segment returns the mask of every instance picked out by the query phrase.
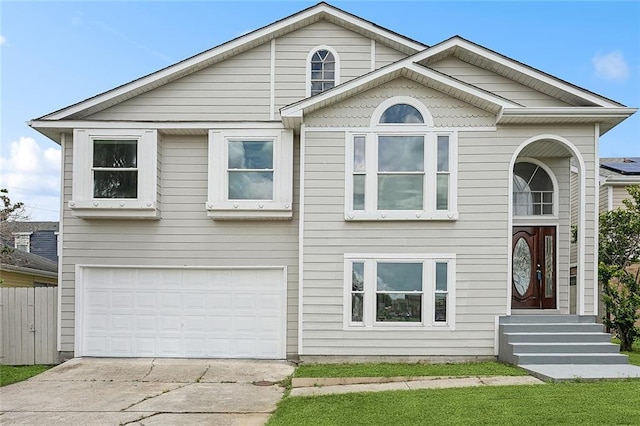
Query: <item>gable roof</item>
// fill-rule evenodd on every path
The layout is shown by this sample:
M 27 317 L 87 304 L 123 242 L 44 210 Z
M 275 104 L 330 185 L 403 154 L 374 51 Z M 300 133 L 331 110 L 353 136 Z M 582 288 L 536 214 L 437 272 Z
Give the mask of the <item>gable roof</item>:
M 454 56 L 463 61 L 490 71 L 575 106 L 626 107 L 624 105 L 544 72 L 456 35 L 406 59 L 426 65 L 432 64 L 450 56 Z
M 446 93 L 454 97 L 495 114 L 499 113 L 504 107 L 522 107 L 522 105 L 432 69 L 413 62 L 407 58 L 368 73 L 319 94 L 283 107 L 280 111 L 286 126 L 294 126 L 304 114 L 320 109 L 399 77 L 405 77 L 432 88 Z
M 323 2 L 315 5 L 268 25 L 231 40 L 165 68 L 72 105 L 43 116 L 34 120 L 50 120 L 77 119 L 85 117 L 207 67 L 298 29 L 322 20 L 326 20 L 368 37 L 409 55 L 428 47 L 423 44 Z
M 59 232 L 59 222 L 55 221 L 13 221 L 10 223 L 12 232 L 27 232 L 46 231 L 50 231 Z
M 308 112 L 324 107 L 372 87 L 376 83 L 383 83 L 400 75 L 404 75 L 433 88 L 442 91 L 478 107 L 497 114 L 497 123 L 502 124 L 529 123 L 601 123 L 600 134 L 604 133 L 637 111 L 633 108 L 628 108 L 621 104 L 569 83 L 464 39 L 457 35 L 434 46 L 340 85 L 323 93 L 307 98 L 284 107 L 280 112 L 283 119 L 294 120 L 284 125 L 291 126 L 301 119 L 303 111 Z M 480 66 L 575 106 L 563 107 L 527 107 L 433 69 L 428 66 L 450 55 L 456 55 L 473 65 Z M 423 75 L 424 79 L 416 78 L 414 74 Z

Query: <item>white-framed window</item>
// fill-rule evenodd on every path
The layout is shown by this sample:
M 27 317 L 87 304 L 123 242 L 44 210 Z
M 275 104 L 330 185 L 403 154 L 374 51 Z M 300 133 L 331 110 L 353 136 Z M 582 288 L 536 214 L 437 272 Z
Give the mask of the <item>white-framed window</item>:
M 316 95 L 334 87 L 340 83 L 340 64 L 339 57 L 336 51 L 330 46 L 323 45 L 312 48 L 307 56 L 307 82 L 306 97 Z
M 542 163 L 536 160 L 530 159 L 515 162 L 513 170 L 513 216 L 556 217 L 557 195 L 557 183 L 551 170 Z
M 345 254 L 344 261 L 344 291 L 344 325 L 346 329 L 387 329 L 427 327 L 453 329 L 455 321 L 455 254 L 404 255 L 400 254 Z
M 30 252 L 30 239 L 33 232 L 19 232 L 13 233 L 14 239 L 14 248 L 26 252 Z
M 453 131 L 440 131 L 433 129 L 431 116 L 424 106 L 412 98 L 393 98 L 381 104 L 373 115 L 371 131 L 346 133 L 345 220 L 457 220 L 457 133 Z
M 69 207 L 76 216 L 87 218 L 128 218 L 155 219 L 159 217 L 157 202 L 157 131 L 148 129 L 75 129 L 73 145 L 73 183 L 72 198 L 69 202 Z
M 291 130 L 273 129 L 231 129 L 227 130 L 209 130 L 209 141 L 208 199 L 206 205 L 208 216 L 220 219 L 288 219 L 292 217 L 293 134 Z

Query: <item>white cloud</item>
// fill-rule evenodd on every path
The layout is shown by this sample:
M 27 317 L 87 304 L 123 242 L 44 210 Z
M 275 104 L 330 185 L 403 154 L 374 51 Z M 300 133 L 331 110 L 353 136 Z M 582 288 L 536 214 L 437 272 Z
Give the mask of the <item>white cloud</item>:
M 606 80 L 622 82 L 629 78 L 630 71 L 627 63 L 623 55 L 620 51 L 614 51 L 606 54 L 597 54 L 592 60 L 594 65 L 596 74 L 598 77 Z
M 9 191 L 9 196 L 13 202 L 23 202 L 27 207 L 27 211 L 30 215 L 32 220 L 58 220 L 60 189 L 60 170 L 61 150 L 56 148 L 43 148 L 31 137 L 22 137 L 17 141 L 11 142 L 8 156 L 0 156 L 0 187 L 6 187 Z
M 3 45 L 5 45 L 7 40 L 5 39 L 7 38 L 2 35 L 0 35 L 0 46 Z

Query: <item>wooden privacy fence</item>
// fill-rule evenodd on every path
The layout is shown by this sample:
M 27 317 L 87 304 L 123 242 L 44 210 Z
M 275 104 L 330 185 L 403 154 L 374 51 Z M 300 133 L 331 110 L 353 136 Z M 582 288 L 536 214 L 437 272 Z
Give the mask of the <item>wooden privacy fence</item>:
M 21 288 L 0 288 L 0 364 L 12 365 L 55 364 L 59 362 L 57 347 L 57 287 L 26 287 Z

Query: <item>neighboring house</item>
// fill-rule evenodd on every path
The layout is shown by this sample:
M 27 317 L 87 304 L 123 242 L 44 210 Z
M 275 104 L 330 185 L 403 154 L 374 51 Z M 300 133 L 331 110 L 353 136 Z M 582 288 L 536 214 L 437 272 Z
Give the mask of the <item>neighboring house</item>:
M 626 188 L 630 185 L 640 185 L 640 157 L 624 157 L 620 158 L 599 158 L 599 213 L 625 207 L 622 200 L 630 198 Z M 578 204 L 578 172 L 574 162 L 572 166 L 571 183 L 572 192 L 571 195 L 571 208 L 572 226 L 576 227 L 577 232 Z M 571 263 L 570 274 L 571 285 L 575 286 L 577 278 L 577 245 L 574 241 L 571 246 L 570 265 Z M 602 317 L 605 313 L 603 301 L 599 300 L 600 306 L 599 311 Z M 575 312 L 574 305 L 570 311 Z M 576 290 L 573 286 L 571 290 Z
M 618 208 L 625 208 L 622 200 L 631 198 L 625 187 L 632 185 L 640 185 L 640 157 L 630 157 L 626 158 L 600 158 L 600 212 L 614 210 Z
M 10 222 L 6 224 L 10 227 L 10 231 L 13 237 L 13 241 L 8 243 L 16 249 L 26 252 L 32 253 L 46 258 L 54 262 L 58 262 L 58 246 L 59 222 Z
M 29 125 L 61 145 L 63 159 L 62 259 L 59 344 L 64 356 L 101 356 L 294 358 L 380 356 L 462 359 L 497 355 L 497 318 L 529 310 L 569 314 L 570 200 L 570 160 L 575 159 L 578 175 L 578 243 L 575 305 L 579 314 L 598 313 L 596 233 L 598 205 L 598 138 L 636 111 L 457 36 L 430 47 L 326 4 L 321 3 L 159 71 L 34 120 Z
M 58 264 L 46 258 L 34 254 L 19 250 L 4 249 L 0 255 L 0 287 L 31 287 L 54 286 L 58 285 Z

